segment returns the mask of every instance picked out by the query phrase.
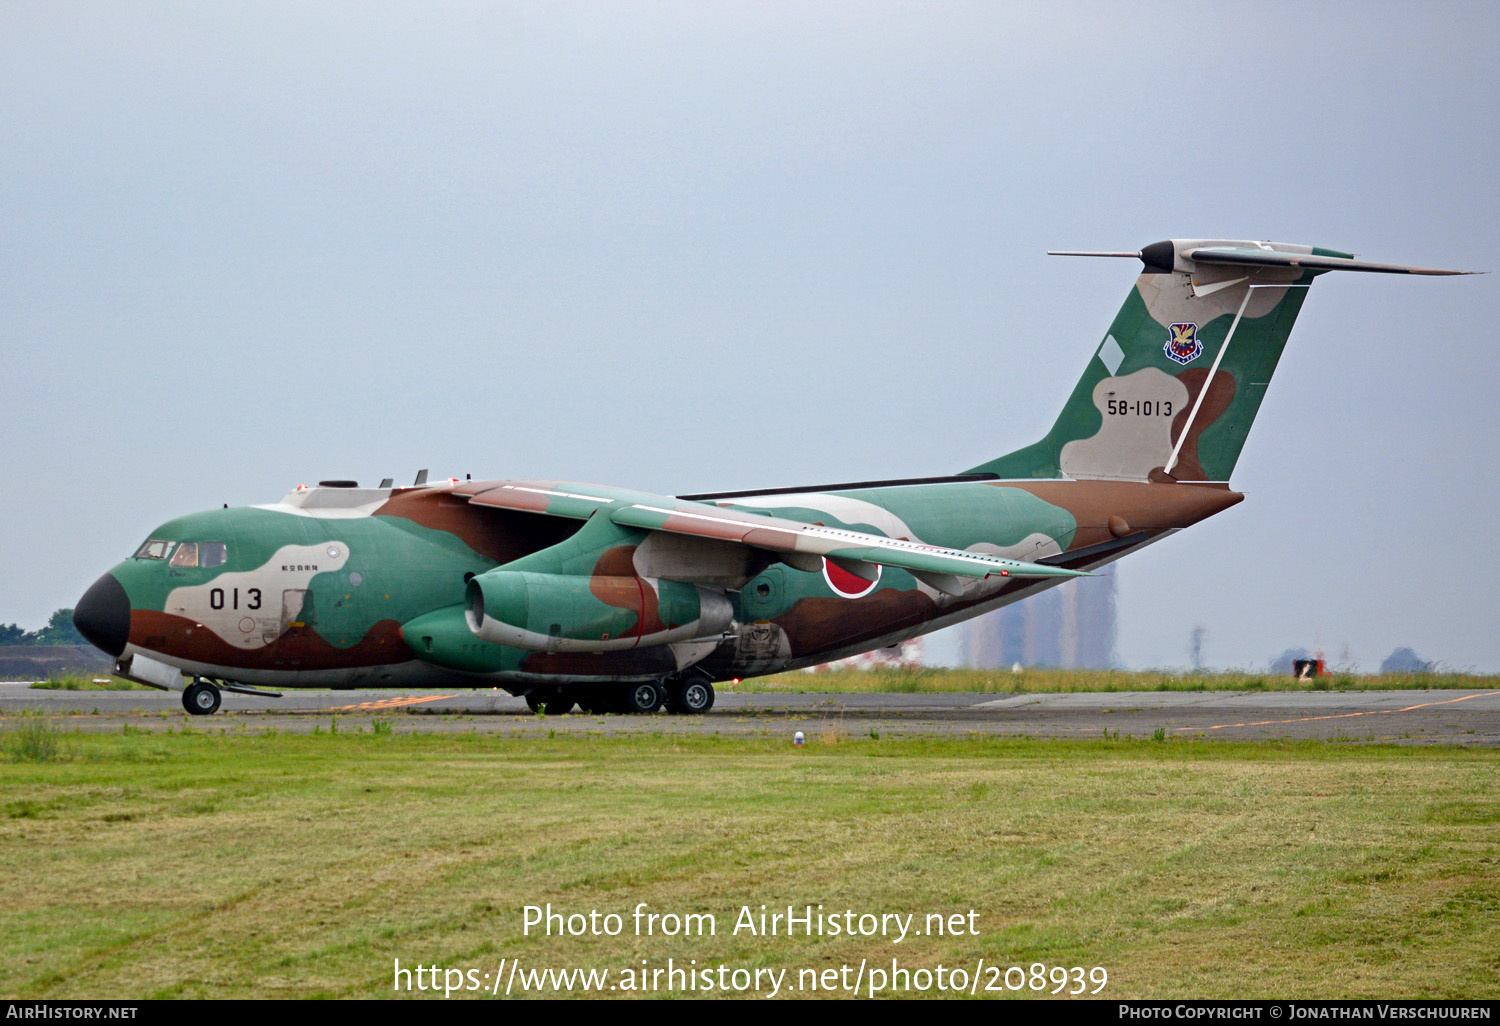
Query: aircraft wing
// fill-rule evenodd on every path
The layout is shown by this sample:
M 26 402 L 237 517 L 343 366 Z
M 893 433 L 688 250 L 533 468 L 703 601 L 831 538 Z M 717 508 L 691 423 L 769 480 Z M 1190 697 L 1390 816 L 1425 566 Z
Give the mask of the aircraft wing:
M 617 500 L 613 489 L 572 485 L 547 481 L 463 482 L 453 489 L 456 494 L 465 495 L 472 504 L 586 520 L 600 508 Z M 591 492 L 578 491 L 584 487 L 592 488 Z
M 615 523 L 625 526 L 738 543 L 780 554 L 788 564 L 803 570 L 818 570 L 824 557 L 865 580 L 874 580 L 876 565 L 902 568 L 942 591 L 958 595 L 960 583 L 947 578 L 1030 577 L 1060 577 L 1087 576 L 1082 572 L 971 552 L 696 503 L 668 507 L 637 503 L 618 507 L 608 514 Z
M 580 519 L 602 514 L 623 526 L 740 544 L 769 552 L 796 569 L 818 572 L 825 558 L 852 574 L 870 582 L 876 578 L 879 565 L 905 569 L 923 582 L 949 595 L 962 595 L 963 578 L 984 579 L 991 577 L 1044 578 L 1087 576 L 1078 571 L 754 513 L 702 503 L 601 486 L 545 481 L 463 482 L 453 489 L 477 505 Z

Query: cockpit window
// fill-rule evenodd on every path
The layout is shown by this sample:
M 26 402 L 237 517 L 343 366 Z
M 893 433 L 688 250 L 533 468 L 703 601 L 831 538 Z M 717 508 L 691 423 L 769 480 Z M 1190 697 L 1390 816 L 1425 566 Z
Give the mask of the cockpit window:
M 135 554 L 135 558 L 161 560 L 166 558 L 174 543 L 167 540 L 152 539 L 145 542 Z
M 177 549 L 170 562 L 170 566 L 177 568 L 206 568 L 224 564 L 227 560 L 227 545 L 222 542 L 184 542 Z

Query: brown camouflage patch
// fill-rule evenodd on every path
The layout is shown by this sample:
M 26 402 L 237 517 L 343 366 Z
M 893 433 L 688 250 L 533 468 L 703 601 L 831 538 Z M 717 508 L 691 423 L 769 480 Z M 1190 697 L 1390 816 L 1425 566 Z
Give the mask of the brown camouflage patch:
M 137 608 L 131 612 L 130 643 L 150 651 L 162 651 L 169 645 L 173 657 L 211 665 L 255 670 L 306 671 L 382 665 L 411 661 L 414 657 L 403 641 L 399 622 L 388 619 L 376 622 L 355 646 L 340 649 L 326 641 L 311 628 L 291 629 L 266 646 L 254 649 L 244 649 L 229 645 L 213 632 L 186 618 L 153 610 Z
M 1189 526 L 1242 501 L 1244 496 L 1223 485 L 1059 480 L 1053 481 L 998 482 L 994 486 L 1022 489 L 1049 503 L 1067 510 L 1077 521 L 1077 530 L 1069 548 L 1075 550 L 1118 537 L 1110 525 L 1112 517 L 1122 522 L 1131 530 L 1152 533 Z
M 773 619 L 785 632 L 794 655 L 854 644 L 922 623 L 936 615 L 937 606 L 933 599 L 918 590 L 900 590 L 889 588 L 877 591 L 861 599 L 818 597 L 801 599 L 787 613 Z
M 498 564 L 504 564 L 565 540 L 582 527 L 583 521 L 471 504 L 467 497 L 446 489 L 424 489 L 393 493 L 372 515 L 406 518 L 423 527 L 454 534 L 476 553 Z
M 1154 468 L 1151 474 L 1155 475 L 1159 471 L 1169 479 L 1179 481 L 1202 481 L 1207 477 L 1198 457 L 1198 440 L 1203 431 L 1221 417 L 1231 404 L 1236 393 L 1236 384 L 1233 375 L 1221 370 L 1215 373 L 1213 381 L 1181 447 L 1177 461 L 1169 475 L 1164 468 Z M 1175 375 L 1189 391 L 1188 405 L 1173 418 L 1171 433 L 1174 444 L 1179 437 L 1208 374 L 1207 368 L 1193 368 Z
M 654 589 L 635 574 L 633 559 L 636 546 L 615 546 L 605 551 L 596 562 L 589 586 L 592 594 L 602 603 L 634 613 L 637 617 L 635 628 L 625 633 L 637 637 L 657 633 L 666 629 L 659 617 L 658 597 Z

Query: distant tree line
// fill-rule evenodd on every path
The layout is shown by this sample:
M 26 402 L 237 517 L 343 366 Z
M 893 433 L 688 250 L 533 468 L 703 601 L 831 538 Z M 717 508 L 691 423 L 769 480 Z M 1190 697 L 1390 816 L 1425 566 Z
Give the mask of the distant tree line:
M 1409 647 L 1397 647 L 1381 662 L 1379 672 L 1383 674 L 1408 673 L 1422 673 L 1433 672 L 1436 668 L 1433 662 L 1424 660 Z M 1291 675 L 1296 660 L 1314 658 L 1306 648 L 1290 648 L 1270 661 L 1271 672 L 1283 675 Z
M 51 616 L 46 626 L 34 631 L 28 631 L 15 624 L 0 624 L 0 646 L 51 646 L 84 645 L 89 644 L 76 629 L 73 623 L 73 611 L 70 607 L 56 610 Z

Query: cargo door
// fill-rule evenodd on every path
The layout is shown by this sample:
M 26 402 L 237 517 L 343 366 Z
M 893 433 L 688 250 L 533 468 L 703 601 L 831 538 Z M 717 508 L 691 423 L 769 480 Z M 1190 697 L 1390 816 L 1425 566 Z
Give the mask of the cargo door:
M 279 634 L 272 648 L 275 654 L 275 665 L 288 669 L 297 669 L 307 654 L 311 635 L 313 610 L 309 589 L 285 589 L 282 594 L 281 614 L 279 621 Z

